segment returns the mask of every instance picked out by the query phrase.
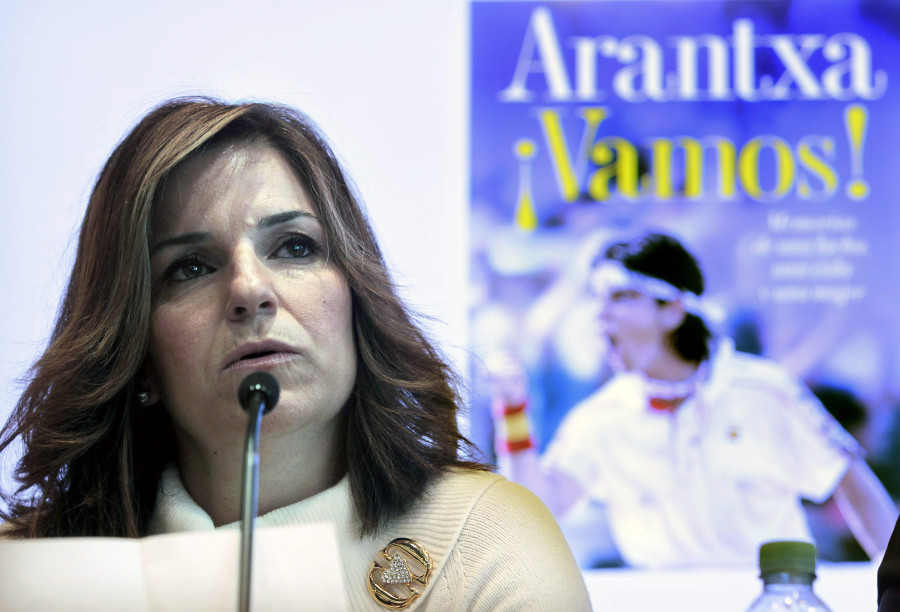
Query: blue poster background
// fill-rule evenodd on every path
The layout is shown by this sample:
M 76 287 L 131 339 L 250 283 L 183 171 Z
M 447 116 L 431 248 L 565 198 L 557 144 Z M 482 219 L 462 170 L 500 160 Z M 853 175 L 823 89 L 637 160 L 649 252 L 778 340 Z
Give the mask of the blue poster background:
M 649 228 L 678 236 L 699 259 L 707 281 L 707 293 L 726 313 L 718 332 L 733 337 L 739 349 L 774 358 L 809 385 L 867 451 L 869 460 L 896 499 L 900 494 L 897 406 L 900 401 L 900 195 L 898 88 L 900 81 L 900 3 L 879 1 L 668 1 L 623 2 L 473 2 L 471 6 L 471 311 L 472 389 L 471 436 L 489 458 L 493 455 L 487 365 L 498 354 L 513 355 L 527 372 L 530 403 L 539 447 L 544 448 L 567 411 L 610 376 L 595 321 L 596 308 L 582 283 L 587 265 L 601 244 Z M 853 558 L 832 533 L 833 549 L 822 543 L 824 557 Z M 829 530 L 828 508 L 821 509 L 818 530 Z

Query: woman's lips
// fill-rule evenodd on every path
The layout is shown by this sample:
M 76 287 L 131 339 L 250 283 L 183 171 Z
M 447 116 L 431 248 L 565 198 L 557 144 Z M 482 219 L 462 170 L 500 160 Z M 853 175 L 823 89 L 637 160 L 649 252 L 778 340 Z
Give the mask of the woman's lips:
M 626 369 L 622 348 L 619 343 L 618 337 L 608 334 L 604 334 L 607 342 L 606 359 L 610 366 L 616 371 L 621 371 Z
M 252 370 L 262 370 L 271 369 L 285 363 L 293 360 L 297 355 L 297 353 L 279 352 L 272 352 L 243 358 L 229 365 L 226 369 L 235 371 Z
M 269 369 L 292 360 L 297 357 L 299 351 L 290 345 L 277 341 L 263 341 L 246 343 L 229 353 L 224 360 L 223 370 Z

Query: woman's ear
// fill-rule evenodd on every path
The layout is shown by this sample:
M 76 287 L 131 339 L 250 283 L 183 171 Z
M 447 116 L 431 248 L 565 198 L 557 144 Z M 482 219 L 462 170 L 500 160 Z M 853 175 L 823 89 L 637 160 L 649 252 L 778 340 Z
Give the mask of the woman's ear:
M 666 302 L 660 306 L 660 310 L 661 324 L 666 331 L 671 332 L 677 329 L 683 322 L 687 315 L 683 302 L 679 299 Z
M 161 398 L 158 385 L 152 367 L 146 362 L 139 370 L 135 378 L 138 403 L 143 407 L 148 407 L 154 405 L 159 402 Z

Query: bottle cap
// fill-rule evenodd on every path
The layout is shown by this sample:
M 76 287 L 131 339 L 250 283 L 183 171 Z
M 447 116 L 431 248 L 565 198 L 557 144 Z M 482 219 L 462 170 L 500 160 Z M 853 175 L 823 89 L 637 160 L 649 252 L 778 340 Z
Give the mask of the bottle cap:
M 816 549 L 812 543 L 800 541 L 774 541 L 762 544 L 759 551 L 759 566 L 761 574 L 784 572 L 801 572 L 814 574 L 816 563 Z

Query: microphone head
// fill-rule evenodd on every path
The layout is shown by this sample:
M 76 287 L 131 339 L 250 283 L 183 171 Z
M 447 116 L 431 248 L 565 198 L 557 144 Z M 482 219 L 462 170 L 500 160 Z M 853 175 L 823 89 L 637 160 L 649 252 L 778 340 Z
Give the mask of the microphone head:
M 266 372 L 258 371 L 250 374 L 241 382 L 238 392 L 238 398 L 241 405 L 244 410 L 249 410 L 251 400 L 255 394 L 260 393 L 264 398 L 265 405 L 263 414 L 270 412 L 278 402 L 279 396 L 279 386 L 274 376 Z

